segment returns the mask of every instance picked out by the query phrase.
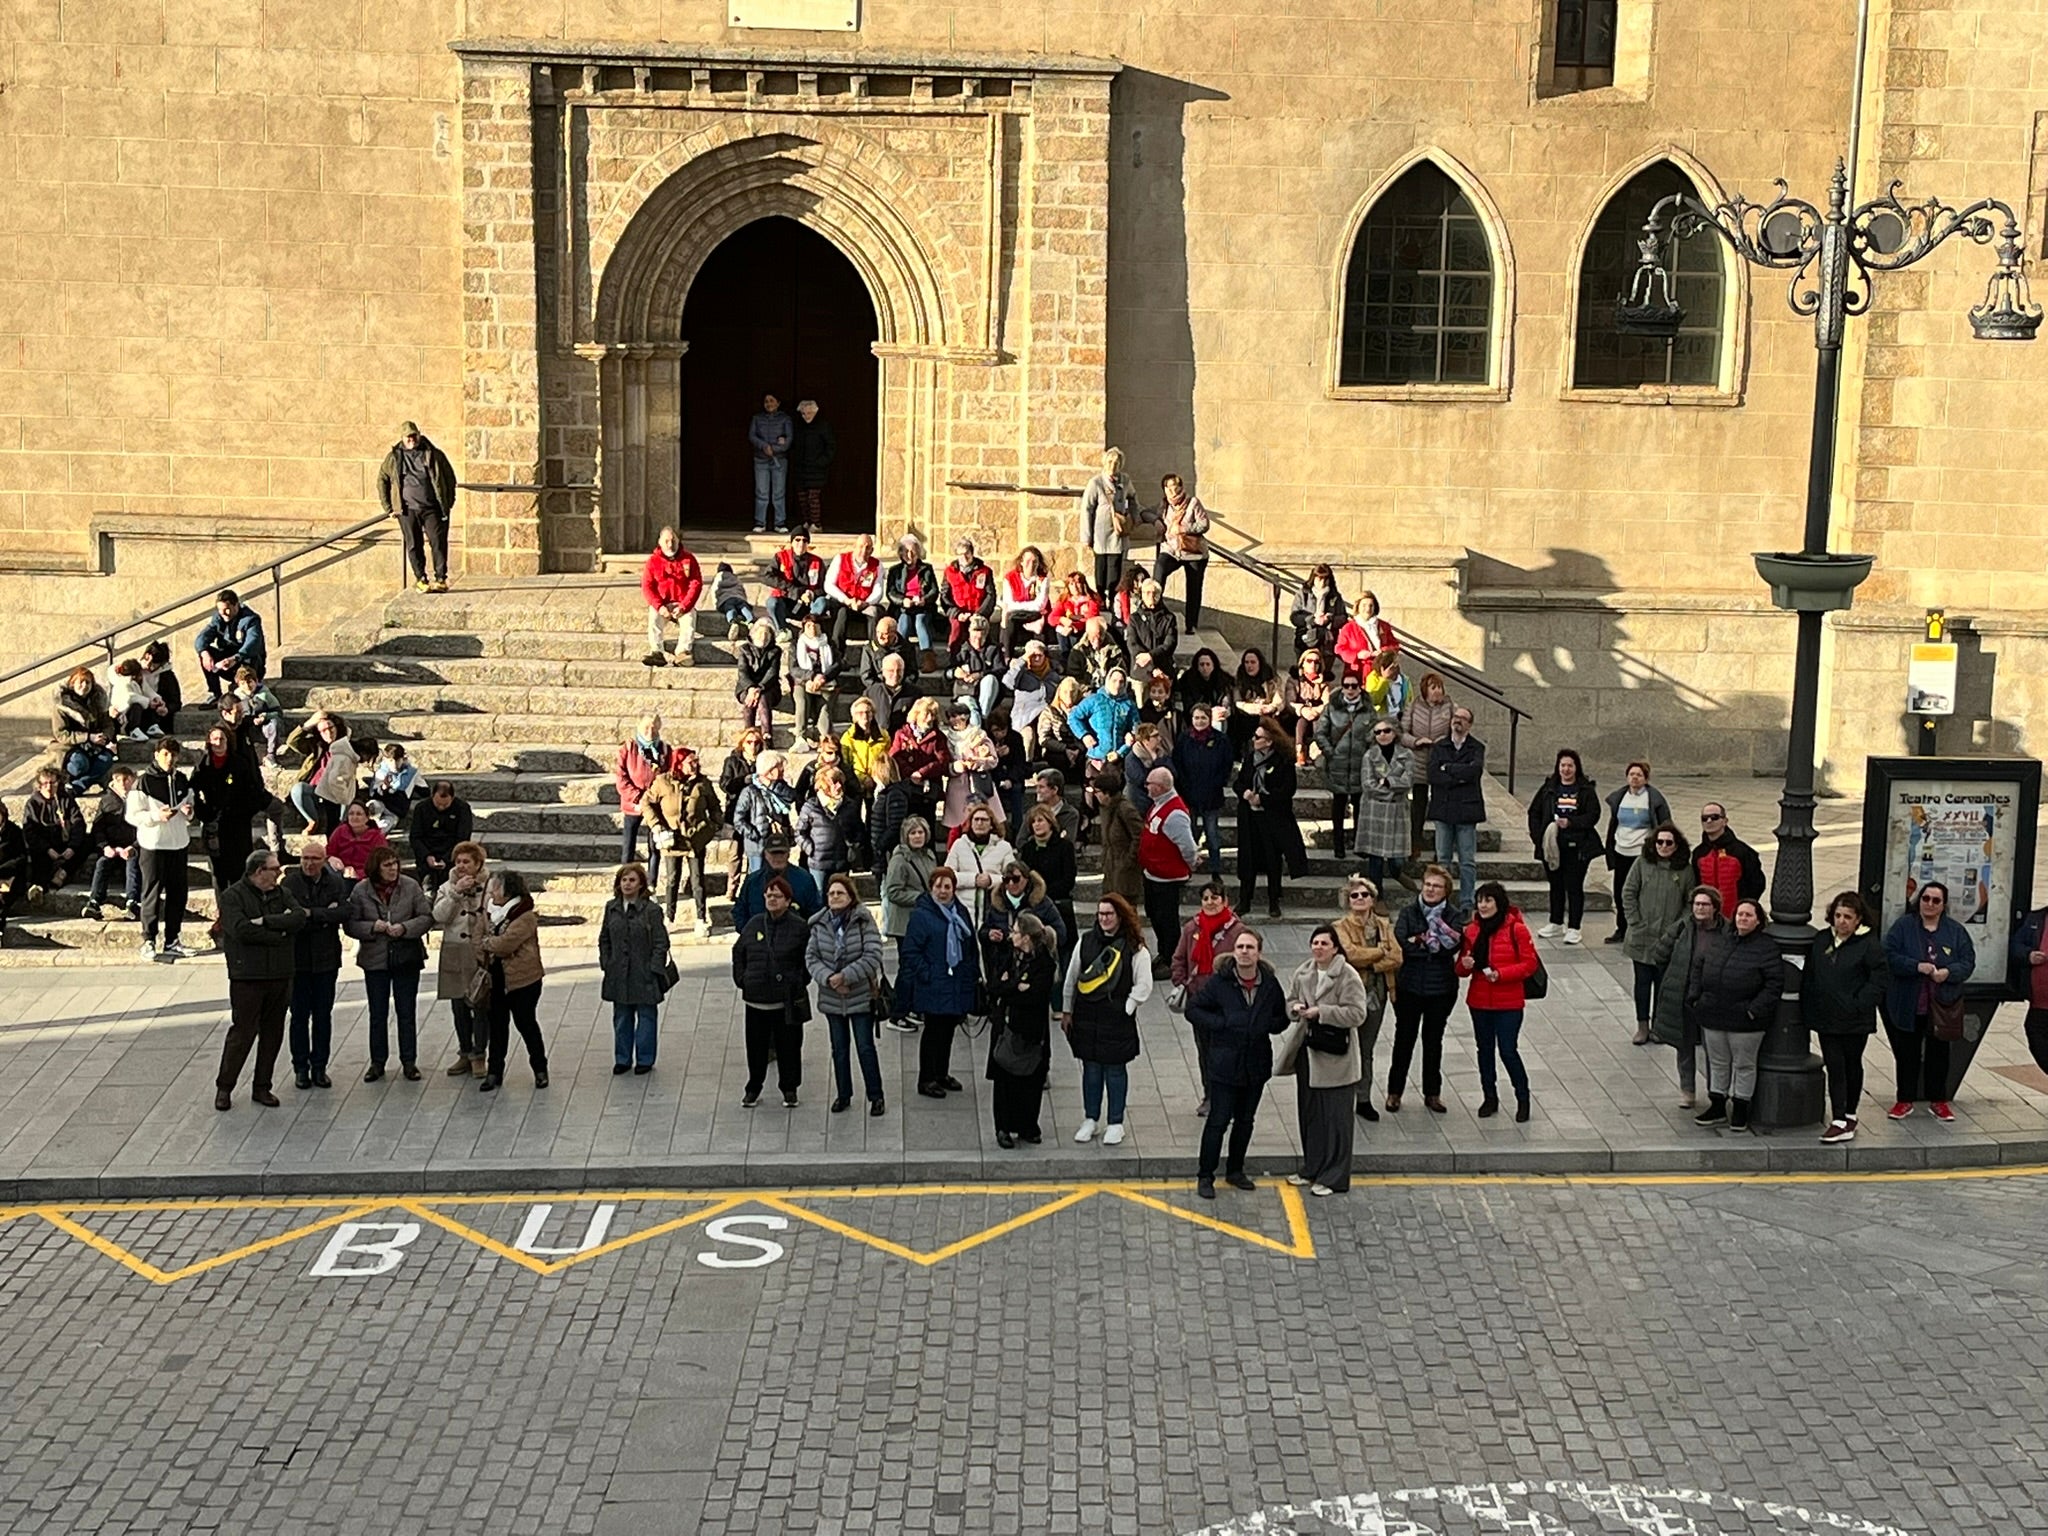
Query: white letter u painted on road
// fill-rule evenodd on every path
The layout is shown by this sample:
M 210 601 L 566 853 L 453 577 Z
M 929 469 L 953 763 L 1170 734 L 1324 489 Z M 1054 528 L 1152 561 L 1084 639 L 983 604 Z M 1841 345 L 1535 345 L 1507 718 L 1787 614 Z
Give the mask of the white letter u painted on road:
M 404 1256 L 403 1250 L 419 1237 L 422 1228 L 414 1222 L 347 1222 L 340 1225 L 309 1271 L 312 1276 L 326 1278 L 366 1278 L 385 1274 L 398 1267 Z M 349 1253 L 374 1257 L 369 1263 L 341 1262 Z M 390 1234 L 379 1240 L 364 1240 L 369 1233 Z
M 553 1211 L 552 1204 L 537 1204 L 530 1209 L 514 1245 L 519 1251 L 537 1257 L 562 1257 L 586 1253 L 600 1246 L 606 1239 L 617 1206 L 607 1202 L 596 1207 L 580 1243 L 572 1247 L 540 1246 L 538 1241 Z

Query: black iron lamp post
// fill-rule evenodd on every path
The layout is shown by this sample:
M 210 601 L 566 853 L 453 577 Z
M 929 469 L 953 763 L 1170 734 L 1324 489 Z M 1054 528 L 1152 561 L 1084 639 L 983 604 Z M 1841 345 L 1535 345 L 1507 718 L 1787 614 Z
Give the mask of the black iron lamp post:
M 1781 179 L 1775 200 L 1758 206 L 1740 197 L 1714 208 L 1684 193 L 1666 197 L 1653 208 L 1639 243 L 1640 263 L 1618 307 L 1617 326 L 1626 334 L 1675 337 L 1683 317 L 1663 256 L 1669 243 L 1711 231 L 1751 265 L 1789 270 L 1788 299 L 1793 312 L 1814 317 L 1817 364 L 1803 546 L 1798 552 L 1757 553 L 1753 558 L 1778 607 L 1799 615 L 1792 710 L 1774 870 L 1769 892 L 1772 936 L 1786 956 L 1803 958 L 1812 938 L 1815 753 L 1823 613 L 1851 607 L 1853 589 L 1868 576 L 1873 558 L 1828 550 L 1844 319 L 1869 309 L 1875 275 L 1916 264 L 1953 236 L 1995 247 L 1996 264 L 1982 303 L 1969 311 L 1972 330 L 1980 340 L 2028 341 L 2038 334 L 2044 311 L 2030 300 L 2017 219 L 2008 204 L 1987 198 L 1956 210 L 1933 198 L 1911 206 L 1899 200 L 1897 181 L 1880 197 L 1849 210 L 1845 166 L 1837 161 L 1825 211 L 1792 196 Z M 1763 1045 L 1754 1119 L 1762 1127 L 1816 1123 L 1824 1112 L 1824 1085 L 1796 999 L 1786 1000 Z

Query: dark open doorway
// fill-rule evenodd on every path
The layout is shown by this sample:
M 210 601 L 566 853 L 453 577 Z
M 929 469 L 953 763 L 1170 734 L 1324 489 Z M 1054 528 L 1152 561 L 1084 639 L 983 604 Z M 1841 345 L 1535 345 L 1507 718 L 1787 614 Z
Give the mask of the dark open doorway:
M 794 419 L 799 400 L 813 398 L 836 434 L 837 452 L 824 495 L 824 525 L 834 532 L 875 528 L 878 399 L 877 362 L 870 349 L 878 334 L 874 305 L 856 268 L 829 240 L 790 218 L 771 217 L 746 225 L 717 246 L 693 282 L 684 309 L 682 333 L 690 345 L 681 367 L 682 411 L 681 524 L 694 529 L 739 529 L 750 525 L 755 487 L 745 430 L 765 393 L 774 392 Z

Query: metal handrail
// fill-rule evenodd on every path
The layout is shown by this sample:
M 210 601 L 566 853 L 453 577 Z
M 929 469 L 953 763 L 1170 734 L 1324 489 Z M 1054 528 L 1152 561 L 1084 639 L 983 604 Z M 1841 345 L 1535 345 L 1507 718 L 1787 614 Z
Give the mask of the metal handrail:
M 398 524 L 388 513 L 380 513 L 293 548 L 102 631 L 45 654 L 0 676 L 0 702 L 18 696 L 20 690 L 5 692 L 13 683 L 44 673 L 79 652 L 96 648 L 104 651 L 109 668 L 115 661 L 120 637 L 141 628 L 170 628 L 163 621 L 203 603 L 210 607 L 218 591 L 239 586 L 267 573 L 270 578 L 275 628 L 268 638 L 271 648 L 283 647 L 282 570 L 287 564 L 352 539 L 368 536 L 372 541 L 383 531 L 396 531 Z M 399 591 L 405 590 L 405 553 L 402 539 L 399 548 Z

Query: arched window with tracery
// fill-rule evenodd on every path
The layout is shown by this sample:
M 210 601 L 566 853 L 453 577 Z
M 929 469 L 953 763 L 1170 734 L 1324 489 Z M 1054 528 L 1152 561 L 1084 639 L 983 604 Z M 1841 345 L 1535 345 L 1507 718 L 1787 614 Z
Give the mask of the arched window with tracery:
M 1590 233 L 1580 268 L 1572 381 L 1574 388 L 1611 389 L 1669 386 L 1718 386 L 1722 378 L 1728 275 L 1722 242 L 1708 234 L 1670 242 L 1665 249 L 1675 277 L 1674 295 L 1685 314 L 1678 336 L 1669 339 L 1621 334 L 1616 324 L 1616 301 L 1626 289 L 1639 258 L 1638 241 L 1655 204 L 1676 192 L 1700 197 L 1693 179 L 1671 161 L 1658 161 L 1636 174 L 1609 199 Z
M 1423 160 L 1398 178 L 1370 208 L 1351 249 L 1344 282 L 1338 385 L 1490 384 L 1496 277 L 1494 253 L 1485 228 L 1469 197 L 1442 168 Z

